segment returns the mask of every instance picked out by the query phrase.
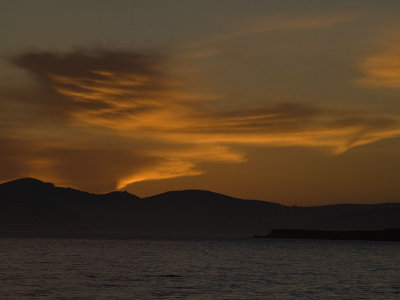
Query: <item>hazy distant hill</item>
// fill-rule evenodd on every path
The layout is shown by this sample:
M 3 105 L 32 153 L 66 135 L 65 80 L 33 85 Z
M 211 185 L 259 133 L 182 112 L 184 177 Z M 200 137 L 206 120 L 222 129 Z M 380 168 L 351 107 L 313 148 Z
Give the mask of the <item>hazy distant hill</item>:
M 44 235 L 78 236 L 83 235 L 119 237 L 124 236 L 212 236 L 231 235 L 250 236 L 254 234 L 264 234 L 273 228 L 294 228 L 328 230 L 369 230 L 400 227 L 400 204 L 394 203 L 370 205 L 357 205 L 347 204 L 312 207 L 291 207 L 269 202 L 239 199 L 207 191 L 191 190 L 168 192 L 143 199 L 125 192 L 113 192 L 106 194 L 93 194 L 69 188 L 63 188 L 31 178 L 25 178 L 0 184 L 0 231 L 4 235 L 30 234 L 39 236 Z

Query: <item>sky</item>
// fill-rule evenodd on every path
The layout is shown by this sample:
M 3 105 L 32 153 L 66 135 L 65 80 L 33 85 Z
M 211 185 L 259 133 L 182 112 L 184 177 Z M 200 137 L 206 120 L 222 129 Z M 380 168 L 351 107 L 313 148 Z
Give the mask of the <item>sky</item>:
M 290 205 L 321 205 L 337 203 L 399 202 L 398 174 L 400 161 L 400 1 L 383 0 L 309 1 L 305 0 L 257 1 L 193 1 L 90 1 L 34 1 L 2 0 L 0 7 L 0 181 L 31 177 L 95 193 L 125 190 L 142 197 L 173 190 L 194 189 L 209 190 L 240 198 L 270 201 Z

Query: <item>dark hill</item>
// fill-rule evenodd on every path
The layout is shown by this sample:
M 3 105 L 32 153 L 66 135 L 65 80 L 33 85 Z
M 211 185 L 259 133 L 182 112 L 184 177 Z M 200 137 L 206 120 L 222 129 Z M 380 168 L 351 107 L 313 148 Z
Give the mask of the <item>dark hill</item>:
M 378 230 L 388 228 L 400 227 L 400 204 L 353 205 L 349 204 L 312 207 L 290 207 L 270 202 L 239 199 L 208 191 L 190 190 L 169 192 L 146 198 L 140 198 L 126 192 L 113 192 L 99 195 L 68 188 L 56 187 L 52 184 L 29 178 L 25 178 L 0 184 L 0 231 L 1 235 L 68 236 L 118 237 L 143 236 L 251 236 L 255 234 L 263 234 L 274 228 L 298 228 L 324 230 Z
M 209 201 L 226 202 L 238 199 L 221 194 L 208 191 L 200 190 L 183 190 L 181 191 L 171 191 L 146 198 L 147 200 L 154 201 L 162 200 L 175 201 L 186 201 L 189 199 L 193 202 L 197 202 L 199 201 L 204 203 Z

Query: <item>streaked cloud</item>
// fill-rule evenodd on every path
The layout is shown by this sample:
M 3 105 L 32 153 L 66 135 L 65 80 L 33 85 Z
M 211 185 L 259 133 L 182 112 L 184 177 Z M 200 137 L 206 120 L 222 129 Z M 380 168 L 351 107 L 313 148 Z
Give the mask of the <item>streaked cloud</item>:
M 359 66 L 359 68 L 362 73 L 362 77 L 358 78 L 356 82 L 363 86 L 375 88 L 400 88 L 400 43 L 396 43 L 398 44 L 390 45 L 386 50 L 370 55 L 363 59 Z
M 188 43 L 183 47 L 187 49 L 197 49 L 190 53 L 194 57 L 205 57 L 214 55 L 218 53 L 218 50 L 210 46 L 217 43 L 233 39 L 236 39 L 247 35 L 265 33 L 276 31 L 310 30 L 322 29 L 341 24 L 351 22 L 360 18 L 364 14 L 360 11 L 351 11 L 347 12 L 300 15 L 287 14 L 279 15 L 268 15 L 249 18 L 236 24 L 236 28 L 234 28 L 230 31 L 218 34 L 202 39 Z
M 1 179 L 28 175 L 94 191 L 105 191 L 115 188 L 122 188 L 134 182 L 198 175 L 202 173 L 201 164 L 208 162 L 240 163 L 246 160 L 246 153 L 239 151 L 237 146 L 262 145 L 268 147 L 308 147 L 322 150 L 330 154 L 339 154 L 353 147 L 400 135 L 400 121 L 398 116 L 381 114 L 373 112 L 349 111 L 304 104 L 280 103 L 240 110 L 216 109 L 209 105 L 209 96 L 191 93 L 185 90 L 182 83 L 171 78 L 166 70 L 167 60 L 160 55 L 95 49 L 74 51 L 66 53 L 32 52 L 22 54 L 13 59 L 16 65 L 30 72 L 37 84 L 23 92 L 11 94 L 2 89 L 0 93 L 9 100 L 2 102 L 4 108 L 15 115 L 15 121 L 11 118 L 1 120 L 0 138 L 3 146 L 1 151 L 4 168 L 0 172 Z M 16 102 L 21 109 L 13 108 Z

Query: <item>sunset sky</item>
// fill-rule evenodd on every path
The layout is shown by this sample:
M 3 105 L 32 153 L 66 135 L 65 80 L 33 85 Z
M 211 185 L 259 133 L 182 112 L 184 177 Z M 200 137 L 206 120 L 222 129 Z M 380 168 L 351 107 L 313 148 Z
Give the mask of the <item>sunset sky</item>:
M 258 1 L 108 1 L 104 0 L 82 1 L 5 1 L 0 2 L 0 182 L 28 176 L 96 193 L 122 189 L 142 197 L 171 190 L 204 189 L 246 199 L 266 200 L 291 205 L 320 205 L 332 203 L 361 203 L 398 202 L 400 198 L 400 1 L 379 0 L 313 1 L 302 0 Z

